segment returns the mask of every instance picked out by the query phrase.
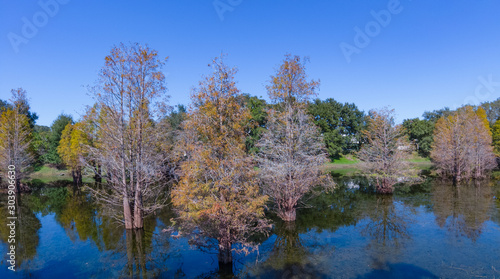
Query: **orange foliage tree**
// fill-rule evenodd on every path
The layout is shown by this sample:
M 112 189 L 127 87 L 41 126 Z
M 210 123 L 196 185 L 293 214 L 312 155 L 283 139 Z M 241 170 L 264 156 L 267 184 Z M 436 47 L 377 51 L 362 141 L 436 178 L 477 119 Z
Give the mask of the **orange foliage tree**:
M 442 175 L 451 177 L 457 182 L 464 178 L 479 178 L 484 177 L 486 171 L 493 169 L 496 165 L 493 150 L 491 132 L 487 123 L 482 116 L 481 109 L 475 112 L 472 107 L 468 106 L 459 109 L 448 117 L 443 117 L 438 120 L 435 127 L 433 149 L 432 147 L 431 158 Z
M 241 94 L 235 86 L 234 75 L 236 70 L 225 65 L 220 58 L 216 58 L 211 65 L 214 71 L 212 75 L 205 78 L 193 92 L 192 96 L 193 106 L 183 124 L 182 142 L 178 145 L 185 157 L 181 164 L 180 182 L 171 190 L 172 202 L 177 213 L 180 232 L 192 235 L 192 242 L 203 247 L 208 246 L 218 248 L 220 265 L 232 263 L 232 244 L 241 243 L 245 252 L 253 245 L 248 238 L 253 234 L 266 231 L 269 226 L 264 216 L 265 204 L 268 197 L 260 193 L 257 176 L 251 157 L 245 153 L 245 143 L 247 126 L 251 117 L 248 109 L 241 106 L 236 99 Z

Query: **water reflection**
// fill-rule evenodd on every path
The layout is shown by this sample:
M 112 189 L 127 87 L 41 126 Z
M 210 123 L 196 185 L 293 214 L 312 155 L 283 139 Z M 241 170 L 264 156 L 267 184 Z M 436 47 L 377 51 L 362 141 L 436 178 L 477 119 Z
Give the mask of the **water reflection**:
M 397 278 L 411 273 L 414 278 L 461 277 L 473 274 L 489 277 L 500 275 L 500 263 L 495 259 L 500 251 L 500 186 L 494 181 L 478 184 L 455 186 L 436 180 L 411 188 L 401 188 L 392 196 L 376 195 L 364 178 L 338 180 L 338 190 L 309 199 L 308 206 L 298 210 L 295 223 L 286 223 L 269 214 L 275 223 L 271 236 L 258 236 L 259 252 L 247 256 L 237 255 L 234 265 L 227 269 L 218 265 L 216 256 L 198 251 L 183 238 L 174 239 L 160 231 L 170 225 L 171 212 L 168 208 L 145 220 L 145 230 L 125 230 L 122 225 L 108 215 L 84 193 L 70 187 L 42 188 L 19 198 L 18 209 L 19 224 L 15 231 L 20 243 L 18 254 L 19 278 L 31 276 L 37 278 L 236 278 Z M 4 256 L 8 237 L 8 227 L 0 225 L 0 251 Z M 6 198 L 4 194 L 0 198 L 0 210 L 5 210 Z M 0 278 L 10 278 L 6 272 L 4 267 L 0 272 Z M 0 222 L 7 223 L 6 214 L 0 214 Z M 6 257 L 2 256 L 4 266 Z
M 456 237 L 464 236 L 474 241 L 478 239 L 482 231 L 484 222 L 489 219 L 489 215 L 493 200 L 492 181 L 485 181 L 454 186 L 450 186 L 436 181 L 431 197 L 434 215 L 436 216 L 436 222 L 441 228 L 445 228 Z
M 377 270 L 389 268 L 388 262 L 393 261 L 402 253 L 402 243 L 410 239 L 410 235 L 408 231 L 408 224 L 412 223 L 413 216 L 409 212 L 410 209 L 401 202 L 395 202 L 393 195 L 372 195 L 366 198 L 362 211 L 367 220 L 361 231 L 361 235 L 367 237 L 370 241 L 365 248 L 371 259 L 371 267 Z
M 24 202 L 19 196 L 16 200 L 16 213 L 17 219 L 15 223 L 15 243 L 13 243 L 16 247 L 16 265 L 18 266 L 22 265 L 28 267 L 32 265 L 31 261 L 36 255 L 39 242 L 38 231 L 41 227 L 41 223 L 32 210 L 31 210 L 29 202 Z M 12 220 L 8 220 L 6 212 L 7 200 L 5 196 L 0 202 L 1 204 L 2 214 L 0 214 L 0 221 L 2 225 L 0 225 L 0 239 L 4 244 L 9 244 L 8 240 L 10 233 L 10 228 L 6 225 Z M 29 276 L 29 272 L 22 272 L 24 277 Z M 6 261 L 4 266 L 7 266 Z

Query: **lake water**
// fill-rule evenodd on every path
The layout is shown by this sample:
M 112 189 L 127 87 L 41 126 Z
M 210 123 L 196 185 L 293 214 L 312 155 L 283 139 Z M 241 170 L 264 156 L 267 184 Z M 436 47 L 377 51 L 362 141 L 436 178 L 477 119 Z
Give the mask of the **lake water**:
M 216 251 L 202 251 L 189 245 L 186 238 L 173 238 L 161 230 L 169 226 L 172 215 L 168 208 L 147 220 L 144 232 L 135 233 L 127 232 L 111 218 L 102 216 L 97 207 L 87 196 L 73 192 L 72 187 L 44 188 L 22 196 L 19 202 L 18 223 L 16 237 L 18 244 L 16 274 L 8 270 L 7 249 L 8 229 L 6 225 L 0 225 L 0 278 L 233 278 L 342 278 L 500 278 L 500 184 L 496 181 L 483 182 L 479 184 L 455 186 L 436 179 L 411 188 L 404 187 L 391 196 L 376 195 L 366 188 L 363 179 L 339 179 L 337 191 L 311 199 L 308 203 L 310 207 L 298 210 L 296 223 L 285 224 L 272 216 L 275 225 L 270 236 L 255 239 L 260 244 L 258 251 L 248 255 L 234 254 L 233 272 L 219 268 Z M 7 224 L 6 213 L 2 213 L 0 217 L 2 224 Z M 6 212 L 4 194 L 0 209 Z

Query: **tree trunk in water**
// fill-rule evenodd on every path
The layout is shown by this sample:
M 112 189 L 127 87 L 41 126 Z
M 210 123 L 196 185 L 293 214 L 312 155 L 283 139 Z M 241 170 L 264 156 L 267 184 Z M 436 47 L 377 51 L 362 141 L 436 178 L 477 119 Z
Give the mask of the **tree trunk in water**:
M 73 181 L 73 186 L 76 186 L 74 187 L 78 186 L 77 183 L 76 173 L 75 170 L 72 170 L 71 173 Z
M 125 227 L 128 231 L 128 229 L 133 229 L 133 222 L 131 209 L 127 193 L 125 189 L 124 190 L 123 196 L 124 194 L 123 201 L 124 215 Z
M 16 177 L 15 184 L 15 189 L 16 193 L 20 194 L 21 192 L 21 186 L 20 179 L 17 179 Z
M 144 218 L 142 199 L 142 193 L 139 181 L 137 181 L 137 187 L 135 192 L 134 215 L 134 228 L 138 229 L 142 229 L 143 227 L 143 216 Z
M 102 176 L 101 165 L 97 164 L 98 165 L 94 168 L 96 168 L 96 172 L 94 176 L 94 179 L 96 183 L 101 183 L 102 181 Z
M 286 209 L 285 209 L 279 214 L 283 221 L 290 222 L 295 221 L 296 219 L 296 208 L 294 207 Z
M 81 186 L 83 181 L 81 180 L 83 180 L 82 177 L 82 173 L 81 168 L 80 168 L 77 173 L 77 185 L 80 186 Z
M 392 186 L 389 180 L 385 178 L 383 178 L 380 183 L 377 184 L 377 193 L 384 194 L 391 194 L 393 191 Z
M 222 264 L 228 265 L 228 264 L 232 266 L 232 258 L 231 243 L 227 241 L 219 240 L 219 256 L 218 254 L 219 265 Z
M 228 263 L 226 264 L 219 261 L 219 274 L 220 278 L 234 278 L 234 275 L 232 267 L 232 263 Z

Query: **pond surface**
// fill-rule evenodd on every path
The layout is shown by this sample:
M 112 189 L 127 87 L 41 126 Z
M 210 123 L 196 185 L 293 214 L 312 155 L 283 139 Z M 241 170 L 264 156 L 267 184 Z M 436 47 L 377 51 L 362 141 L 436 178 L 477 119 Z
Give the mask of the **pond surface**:
M 8 270 L 7 255 L 8 228 L 4 225 L 0 226 L 0 278 L 233 278 L 341 278 L 500 278 L 500 185 L 496 180 L 479 184 L 455 186 L 436 180 L 411 188 L 402 188 L 392 196 L 377 195 L 364 188 L 362 179 L 341 179 L 335 192 L 317 197 L 308 202 L 311 207 L 299 210 L 297 222 L 285 224 L 275 219 L 275 225 L 271 234 L 259 240 L 259 250 L 246 256 L 235 253 L 232 271 L 219 269 L 216 252 L 212 251 L 201 251 L 189 245 L 186 238 L 173 238 L 161 231 L 170 225 L 171 212 L 167 209 L 147 220 L 145 232 L 129 233 L 112 219 L 102 215 L 95 204 L 86 196 L 73 192 L 72 187 L 44 188 L 22 196 L 19 202 L 18 223 L 16 234 L 18 245 L 16 274 Z M 2 224 L 7 224 L 6 214 L 2 213 L 0 217 Z M 6 213 L 4 194 L 0 209 Z

